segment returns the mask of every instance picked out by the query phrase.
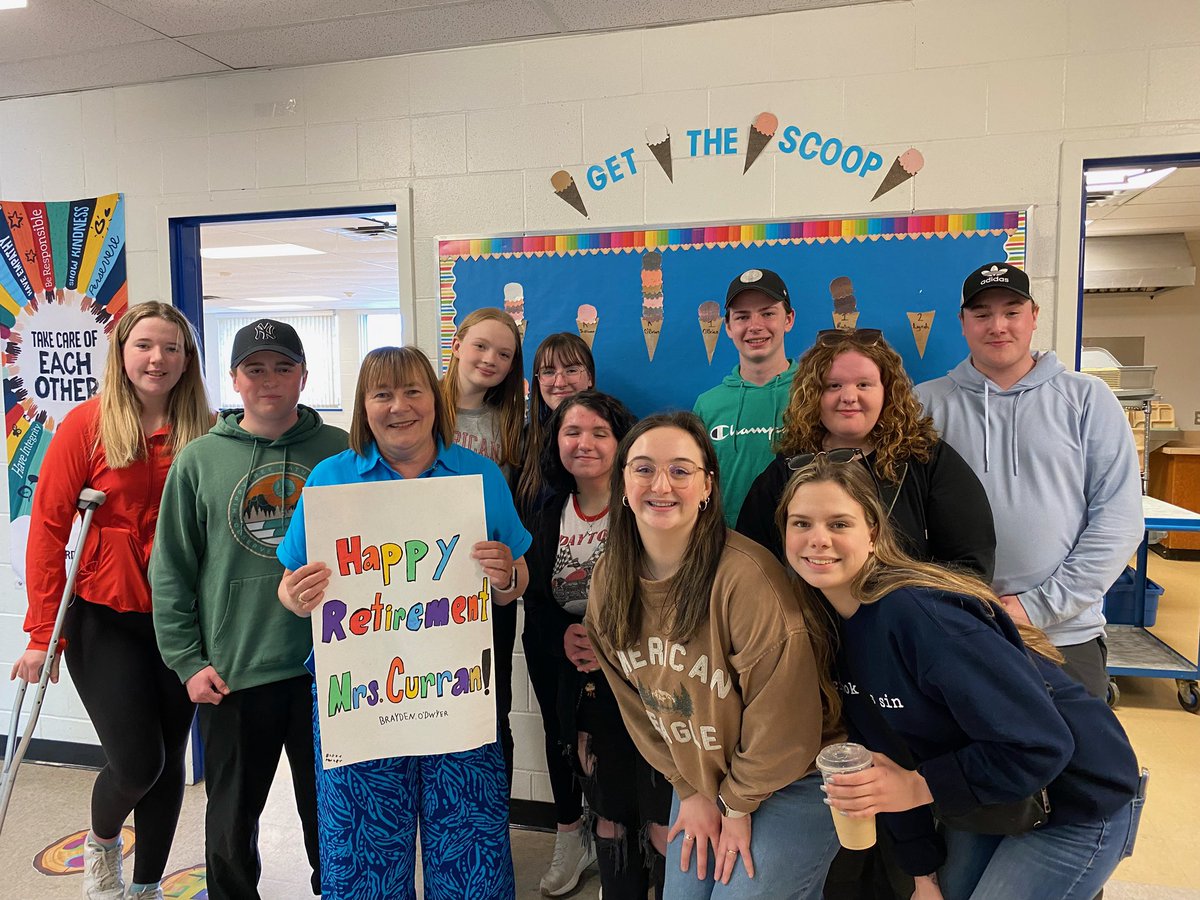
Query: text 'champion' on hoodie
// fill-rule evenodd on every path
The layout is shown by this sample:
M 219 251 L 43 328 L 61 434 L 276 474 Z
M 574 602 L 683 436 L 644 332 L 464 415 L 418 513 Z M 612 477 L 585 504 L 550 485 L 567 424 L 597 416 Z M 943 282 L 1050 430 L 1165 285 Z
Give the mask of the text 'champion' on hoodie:
M 305 675 L 304 662 L 311 650 L 311 623 L 281 607 L 276 591 L 284 570 L 275 555 L 313 465 L 348 448 L 348 436 L 342 429 L 324 424 L 316 411 L 300 405 L 298 422 L 276 440 L 259 437 L 241 427 L 242 410 L 224 411 L 209 433 L 189 443 L 173 462 L 165 486 L 149 573 L 153 596 L 153 617 L 160 653 L 183 683 L 210 664 L 233 691 Z
M 718 385 L 703 393 L 696 400 L 693 411 L 704 423 L 713 442 L 720 469 L 720 486 L 727 524 L 733 529 L 747 493 L 755 479 L 775 457 L 775 441 L 780 433 L 792 380 L 797 370 L 797 361 L 793 360 L 785 371 L 763 385 L 757 385 L 742 378 L 739 364 Z
M 957 450 L 980 478 L 991 504 L 997 536 L 994 589 L 998 595 L 1016 594 L 1032 622 L 1061 647 L 1083 643 L 1104 634 L 1103 596 L 1123 570 L 1142 537 L 1144 526 L 1136 449 L 1125 413 L 1109 388 L 1097 378 L 1067 370 L 1052 351 L 1034 354 L 1035 366 L 1012 387 L 1002 390 L 972 365 L 969 357 L 944 377 L 918 385 L 916 392 L 945 440 Z

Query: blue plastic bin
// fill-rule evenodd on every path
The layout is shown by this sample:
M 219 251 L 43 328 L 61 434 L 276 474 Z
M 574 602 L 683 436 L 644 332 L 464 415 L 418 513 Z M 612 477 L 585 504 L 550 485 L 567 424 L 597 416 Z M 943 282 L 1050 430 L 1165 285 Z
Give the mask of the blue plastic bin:
M 1105 596 L 1104 613 L 1108 623 L 1118 625 L 1142 625 L 1148 627 L 1155 625 L 1159 600 L 1165 589 L 1147 577 L 1144 597 L 1138 599 L 1135 595 L 1135 569 L 1127 567 Z

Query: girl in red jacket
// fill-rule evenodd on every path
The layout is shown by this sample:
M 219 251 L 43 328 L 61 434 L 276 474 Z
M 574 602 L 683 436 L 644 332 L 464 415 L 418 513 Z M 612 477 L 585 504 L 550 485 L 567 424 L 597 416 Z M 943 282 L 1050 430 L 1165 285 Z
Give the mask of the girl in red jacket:
M 64 418 L 46 452 L 34 498 L 27 548 L 28 648 L 10 673 L 33 684 L 40 678 L 65 581 L 64 556 L 74 521 L 77 497 L 85 486 L 106 492 L 106 503 L 96 511 L 85 545 L 61 641 L 72 678 L 108 759 L 93 785 L 90 829 L 84 849 L 84 896 L 90 900 L 123 899 L 121 826 L 133 810 L 138 833 L 131 898 L 163 898 L 159 886 L 178 819 L 184 784 L 184 754 L 193 711 L 186 689 L 162 661 L 155 641 L 146 573 L 166 472 L 175 453 L 192 439 L 206 432 L 212 425 L 195 337 L 189 322 L 174 307 L 150 301 L 130 308 L 119 321 L 112 337 L 100 394 L 77 407 Z M 56 657 L 51 680 L 58 678 Z

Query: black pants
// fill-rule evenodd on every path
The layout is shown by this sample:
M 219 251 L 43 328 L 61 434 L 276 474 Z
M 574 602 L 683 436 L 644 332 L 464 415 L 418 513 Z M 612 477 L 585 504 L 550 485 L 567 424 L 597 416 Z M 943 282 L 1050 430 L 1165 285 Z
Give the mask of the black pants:
M 205 746 L 205 772 L 208 803 L 206 814 L 206 855 L 208 896 L 214 900 L 258 900 L 257 884 L 262 870 L 257 847 L 258 823 L 278 767 L 281 750 L 286 750 L 307 854 L 313 872 L 311 882 L 314 895 L 320 893 L 319 854 L 316 805 L 314 747 L 312 725 L 312 678 L 307 675 L 232 692 L 217 705 L 199 705 L 199 723 Z
M 1104 638 L 1098 637 L 1081 644 L 1058 647 L 1064 658 L 1063 669 L 1067 675 L 1084 686 L 1087 691 L 1094 696 L 1102 699 L 1106 698 L 1109 679 L 1106 668 L 1107 662 L 1107 646 Z
M 107 761 L 94 783 L 91 801 L 91 828 L 100 838 L 115 838 L 132 810 L 138 835 L 133 876 L 136 883 L 152 883 L 161 880 L 175 832 L 183 797 L 185 751 L 194 708 L 177 676 L 165 666 L 158 651 L 150 613 L 123 613 L 76 597 L 67 613 L 63 632 L 68 642 L 65 657 L 72 680 L 97 733 Z
M 529 678 L 540 708 L 544 728 L 547 769 L 556 811 L 556 821 L 560 824 L 576 823 L 582 815 L 582 793 L 569 758 L 564 754 L 564 750 L 573 754 L 577 752 L 576 747 L 564 747 L 562 740 L 562 728 L 558 714 L 560 685 L 564 682 L 564 662 L 561 638 L 554 628 L 545 628 L 527 611 L 522 641 Z M 573 683 L 574 667 L 566 673 L 565 680 Z M 557 654 L 549 642 L 556 639 L 560 641 Z
M 517 604 L 515 600 L 504 606 L 492 605 L 492 618 L 494 653 L 494 678 L 499 737 L 505 761 L 507 784 L 511 796 L 511 791 L 514 763 L 514 742 L 510 722 L 513 694 L 512 684 L 513 658 L 517 626 Z

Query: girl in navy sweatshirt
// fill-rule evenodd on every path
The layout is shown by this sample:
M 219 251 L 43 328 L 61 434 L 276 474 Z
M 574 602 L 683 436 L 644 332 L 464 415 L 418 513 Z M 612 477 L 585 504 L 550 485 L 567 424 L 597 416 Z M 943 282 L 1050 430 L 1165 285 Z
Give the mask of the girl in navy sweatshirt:
M 1057 652 L 1040 631 L 1012 623 L 987 587 L 976 578 L 913 560 L 902 552 L 865 468 L 819 455 L 788 481 L 777 513 L 787 560 L 798 574 L 815 644 L 824 655 L 825 699 L 833 708 L 841 707 L 851 736 L 874 752 L 874 768 L 840 777 L 826 789 L 833 808 L 854 817 L 878 816 L 894 840 L 900 864 L 916 878 L 916 900 L 1036 897 L 1046 900 L 1094 897 L 1122 858 L 1131 854 L 1143 800 L 1136 759 L 1123 731 L 1108 707 L 1062 673 Z M 968 815 L 985 806 L 1018 802 L 1046 788 L 1050 811 L 1044 827 L 1013 836 L 974 833 L 950 827 L 935 830 L 935 819 Z

